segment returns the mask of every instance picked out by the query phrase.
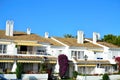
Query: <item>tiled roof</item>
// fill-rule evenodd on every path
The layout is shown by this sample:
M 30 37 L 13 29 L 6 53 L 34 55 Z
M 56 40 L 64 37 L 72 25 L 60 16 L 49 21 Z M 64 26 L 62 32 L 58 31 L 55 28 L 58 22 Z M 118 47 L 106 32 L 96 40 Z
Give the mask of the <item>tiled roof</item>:
M 53 37 L 56 39 L 69 46 L 82 47 L 95 48 L 103 48 L 101 47 L 96 45 L 86 41 L 85 40 L 83 44 L 77 43 L 77 39 L 75 38 L 65 38 Z
M 99 44 L 106 46 L 110 48 L 120 48 L 120 47 L 111 43 L 103 42 L 96 42 Z
M 4 39 L 17 40 L 24 40 L 28 41 L 26 40 L 31 41 L 36 41 L 46 43 L 50 43 L 51 45 L 60 46 L 64 46 L 60 44 L 51 39 L 42 37 L 35 34 L 31 34 L 29 35 L 24 32 L 16 32 L 15 30 L 13 36 L 7 36 L 5 35 L 5 31 L 4 30 L 0 30 L 0 39 Z
M 35 34 L 31 34 L 29 35 L 24 32 L 20 32 L 14 31 L 14 32 L 13 36 L 7 36 L 5 35 L 5 31 L 4 30 L 0 30 L 0 39 L 16 40 L 20 40 L 31 41 L 37 41 L 41 43 L 48 43 L 55 46 L 63 46 L 63 45 L 49 38 L 45 38 Z M 84 44 L 79 44 L 77 43 L 77 39 L 73 38 L 65 38 L 53 37 L 60 41 L 69 46 L 84 47 L 97 48 L 101 48 L 101 47 L 94 44 L 90 43 L 86 41 L 84 41 Z M 98 43 L 105 46 L 112 48 L 119 48 L 119 47 L 110 43 L 105 42 L 101 42 L 99 41 L 96 43 Z M 91 40 L 90 38 L 89 40 Z
M 104 42 L 100 40 L 97 40 L 97 43 L 105 46 L 111 48 L 120 48 L 120 47 L 111 43 Z M 90 37 L 89 40 L 93 41 Z M 88 38 L 87 37 L 87 39 L 88 39 Z

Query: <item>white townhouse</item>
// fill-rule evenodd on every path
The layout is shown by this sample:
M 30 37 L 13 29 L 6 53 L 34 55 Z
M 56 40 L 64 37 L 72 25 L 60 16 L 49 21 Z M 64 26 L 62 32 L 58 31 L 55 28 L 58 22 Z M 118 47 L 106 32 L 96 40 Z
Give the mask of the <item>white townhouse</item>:
M 72 76 L 72 72 L 74 71 L 78 71 L 79 73 L 86 74 L 102 74 L 106 72 L 109 73 L 114 73 L 117 69 L 115 65 L 116 64 L 113 58 L 117 56 L 119 56 L 120 52 L 120 47 L 117 46 L 109 43 L 103 42 L 102 43 L 99 39 L 98 41 L 99 35 L 99 34 L 94 32 L 93 35 L 93 41 L 92 39 L 88 39 L 84 38 L 84 32 L 82 31 L 78 31 L 77 34 L 77 39 L 75 38 L 66 38 L 54 37 L 50 38 L 57 42 L 65 46 L 65 47 L 62 48 L 57 50 L 58 52 L 56 53 L 56 57 L 60 54 L 64 54 L 68 56 L 69 62 L 69 69 L 68 74 L 71 78 Z M 56 71 L 60 70 L 59 69 L 59 68 L 57 63 Z M 87 59 L 85 61 L 85 55 L 87 55 Z
M 75 38 L 67 38 L 53 37 L 49 37 L 49 33 L 46 32 L 44 37 L 39 36 L 35 34 L 31 33 L 31 29 L 29 29 L 28 27 L 27 32 L 21 32 L 15 31 L 13 30 L 13 26 L 14 26 L 12 21 L 7 21 L 6 24 L 6 30 L 0 30 L 0 72 L 15 72 L 16 67 L 17 67 L 16 63 L 22 63 L 23 65 L 23 73 L 40 73 L 41 71 L 41 66 L 44 62 L 46 64 L 46 68 L 49 70 L 53 69 L 52 70 L 52 72 L 57 73 L 59 72 L 59 67 L 57 59 L 60 54 L 66 54 L 69 60 L 69 67 L 68 72 L 67 72 L 69 77 L 72 77 L 72 73 L 73 71 L 77 71 L 80 73 L 85 74 L 102 74 L 106 72 L 109 73 L 114 73 L 117 69 L 116 64 L 114 60 L 115 57 L 120 56 L 120 47 L 119 47 L 115 45 L 98 40 L 99 36 L 99 34 L 94 32 L 93 35 L 93 39 L 90 39 L 84 38 L 84 32 L 82 31 L 78 31 L 77 34 L 77 39 Z M 85 54 L 87 57 L 87 59 L 85 59 Z
M 41 67 L 41 66 L 44 62 L 47 69 L 48 70 L 52 70 L 53 73 L 57 60 L 57 57 L 53 56 L 54 51 L 51 50 L 51 48 L 58 48 L 64 45 L 62 45 L 53 40 L 49 38 L 47 33 L 45 33 L 45 37 L 41 37 L 35 34 L 31 33 L 31 31 L 28 27 L 27 32 L 22 32 L 14 31 L 13 28 L 13 22 L 11 21 L 7 21 L 6 24 L 6 30 L 0 30 L 0 72 L 7 73 L 11 72 L 15 72 L 17 66 L 16 63 L 22 63 L 23 65 L 23 73 L 40 73 Z M 51 54 L 53 55 L 50 55 Z

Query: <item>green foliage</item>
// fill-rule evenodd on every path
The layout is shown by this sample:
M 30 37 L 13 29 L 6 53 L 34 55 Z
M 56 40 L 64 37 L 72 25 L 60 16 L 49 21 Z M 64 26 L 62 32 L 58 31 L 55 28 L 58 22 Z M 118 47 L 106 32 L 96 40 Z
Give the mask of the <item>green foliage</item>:
M 16 74 L 16 72 L 10 72 L 7 74 Z
M 16 74 L 17 78 L 20 79 L 21 79 L 21 75 L 23 71 L 23 65 L 21 63 L 17 63 Z
M 2 72 L 0 72 L 0 74 L 5 74 Z
M 47 67 L 45 63 L 44 63 L 42 64 L 41 65 L 40 71 L 43 73 L 46 73 L 47 69 Z
M 113 34 L 107 34 L 109 35 L 104 35 L 103 41 L 107 41 L 106 42 L 115 44 L 117 40 L 117 36 L 111 35 Z
M 64 37 L 67 38 L 74 38 L 74 36 L 70 34 L 65 34 Z
M 105 73 L 102 77 L 103 80 L 110 80 L 109 75 Z
M 120 36 L 112 35 L 113 34 L 108 34 L 107 36 L 106 34 L 102 40 L 106 42 L 114 44 L 120 46 Z
M 77 71 L 73 71 L 73 77 L 76 78 L 78 74 L 78 72 Z

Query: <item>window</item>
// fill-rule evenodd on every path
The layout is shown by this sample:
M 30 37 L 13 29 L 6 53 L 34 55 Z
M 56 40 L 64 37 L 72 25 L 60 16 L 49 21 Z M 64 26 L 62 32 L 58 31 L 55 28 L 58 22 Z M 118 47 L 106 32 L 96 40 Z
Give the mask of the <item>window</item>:
M 84 51 L 71 51 L 71 58 L 74 57 L 78 59 L 83 59 L 84 55 Z
M 78 53 L 78 59 L 80 59 L 81 55 L 79 50 Z
M 96 54 L 96 52 L 93 53 Z
M 83 59 L 84 57 L 84 51 L 78 51 L 78 59 Z
M 6 53 L 6 51 L 7 45 L 0 44 L 0 53 Z
M 43 55 L 47 55 L 46 52 L 46 50 L 37 50 L 37 54 Z
M 31 71 L 33 70 L 33 64 L 31 63 L 32 64 L 28 63 L 24 63 L 23 66 L 23 71 L 30 73 L 28 72 Z
M 5 63 L 0 63 L 0 69 L 5 69 Z

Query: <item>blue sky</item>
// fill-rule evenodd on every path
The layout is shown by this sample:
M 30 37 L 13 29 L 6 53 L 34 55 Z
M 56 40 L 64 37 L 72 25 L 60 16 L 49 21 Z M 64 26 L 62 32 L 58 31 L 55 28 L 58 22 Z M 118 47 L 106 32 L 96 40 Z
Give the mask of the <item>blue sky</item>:
M 13 20 L 14 22 L 14 30 L 26 32 L 27 27 L 31 28 L 32 33 L 35 33 L 41 35 L 39 36 L 44 36 L 44 32 L 49 32 L 50 36 L 58 36 L 62 37 L 65 34 L 71 34 L 75 36 L 77 34 L 77 30 L 81 30 L 84 31 L 85 35 L 85 37 L 90 38 L 92 37 L 92 33 L 95 32 L 99 32 L 102 38 L 105 35 L 109 34 L 120 35 L 120 0 L 0 0 L 0 29 L 5 30 L 6 19 L 7 20 Z

